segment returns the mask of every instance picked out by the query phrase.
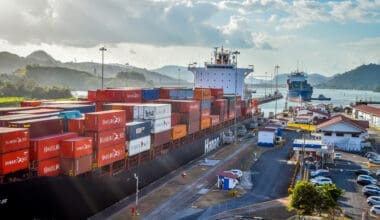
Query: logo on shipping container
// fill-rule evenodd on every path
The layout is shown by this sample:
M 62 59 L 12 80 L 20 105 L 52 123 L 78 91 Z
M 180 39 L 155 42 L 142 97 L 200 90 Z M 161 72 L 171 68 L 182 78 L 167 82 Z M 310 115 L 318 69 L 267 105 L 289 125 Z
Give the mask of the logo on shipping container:
M 215 149 L 220 146 L 220 138 L 219 136 L 211 140 L 210 141 L 208 137 L 205 141 L 205 153 L 207 153 Z
M 138 93 L 130 93 L 132 94 L 127 94 L 127 98 L 139 98 L 140 97 Z
M 117 124 L 121 123 L 121 118 L 114 115 L 113 114 L 113 118 L 109 119 L 102 120 L 102 124 L 105 125 Z
M 103 160 L 107 160 L 119 157 L 122 152 L 120 151 L 122 150 L 118 150 L 114 149 L 112 150 L 114 151 L 107 154 L 103 155 L 101 159 Z
M 89 144 L 85 144 L 83 145 L 78 147 L 77 150 L 79 151 L 80 150 L 84 150 L 92 148 L 91 147 L 91 145 Z
M 101 137 L 99 141 L 101 144 L 104 143 L 110 142 L 112 141 L 116 141 L 120 139 L 121 139 L 121 138 L 123 134 L 124 133 L 117 134 L 119 133 L 114 133 L 110 135 L 105 137 Z
M 5 141 L 6 146 L 8 144 L 15 144 L 24 142 L 28 139 L 25 137 L 17 137 L 17 138 L 10 140 Z
M 23 163 L 28 160 L 27 156 L 22 156 L 24 157 L 18 157 L 12 160 L 6 161 L 5 162 L 5 166 L 8 166 L 18 164 Z
M 59 164 L 54 164 L 56 165 L 47 166 L 49 167 L 44 167 L 43 171 L 45 175 L 46 174 L 52 172 L 54 172 L 58 170 L 59 170 L 60 166 Z
M 60 145 L 58 144 L 54 144 L 56 145 L 49 146 L 45 146 L 43 152 L 44 150 L 44 153 L 50 152 L 57 151 L 60 149 Z

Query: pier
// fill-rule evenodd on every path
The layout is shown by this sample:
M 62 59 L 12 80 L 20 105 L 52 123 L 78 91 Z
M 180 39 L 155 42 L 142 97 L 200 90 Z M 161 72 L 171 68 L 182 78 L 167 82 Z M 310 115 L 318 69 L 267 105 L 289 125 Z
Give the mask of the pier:
M 259 104 L 263 104 L 283 98 L 283 95 L 282 94 L 278 92 L 279 93 L 270 94 L 266 96 L 258 98 L 258 102 Z

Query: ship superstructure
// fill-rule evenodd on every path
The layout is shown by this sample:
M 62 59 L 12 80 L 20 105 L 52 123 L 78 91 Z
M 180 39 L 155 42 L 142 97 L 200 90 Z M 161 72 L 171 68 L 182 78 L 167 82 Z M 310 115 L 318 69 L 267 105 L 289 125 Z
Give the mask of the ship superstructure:
M 242 97 L 244 100 L 244 81 L 245 77 L 249 75 L 254 70 L 251 68 L 237 68 L 237 57 L 240 53 L 237 51 L 232 51 L 223 49 L 223 46 L 220 50 L 216 47 L 214 51 L 214 55 L 210 62 L 205 62 L 205 67 L 196 67 L 190 64 L 188 69 L 194 73 L 194 86 L 204 88 L 223 88 L 225 94 L 235 94 Z
M 308 83 L 306 77 L 307 79 L 306 73 L 298 71 L 294 71 L 296 72 L 291 73 L 287 81 L 288 97 L 289 101 L 297 102 L 304 101 L 310 101 L 313 91 L 313 87 Z

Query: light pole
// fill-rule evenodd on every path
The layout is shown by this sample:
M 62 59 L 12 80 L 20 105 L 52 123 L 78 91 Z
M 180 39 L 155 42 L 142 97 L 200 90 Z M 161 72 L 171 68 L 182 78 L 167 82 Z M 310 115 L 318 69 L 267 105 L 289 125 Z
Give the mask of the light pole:
M 240 53 L 239 51 L 234 51 L 232 54 L 234 55 L 235 61 L 235 100 L 234 117 L 234 140 L 235 144 L 237 141 L 237 116 L 236 112 L 237 98 L 237 82 L 238 78 L 236 77 L 238 77 L 237 70 L 237 55 L 241 54 Z
M 138 187 L 139 183 L 139 177 L 135 174 L 137 173 L 134 173 L 134 177 L 136 180 L 136 197 L 135 204 L 136 208 L 135 206 L 136 210 L 136 214 L 137 213 L 138 201 L 138 195 L 139 191 Z
M 276 76 L 275 82 L 276 88 L 275 92 L 277 96 L 278 94 L 277 95 L 278 91 L 278 73 L 279 65 L 276 65 L 275 68 L 275 78 Z M 277 97 L 275 100 L 275 113 L 274 117 L 276 120 L 277 112 Z
M 101 80 L 102 84 L 102 90 L 104 87 L 104 52 L 108 50 L 103 46 L 103 48 L 102 46 L 99 50 L 101 51 L 102 55 L 102 64 L 101 68 L 102 66 L 101 72 L 102 70 L 102 82 Z
M 304 161 L 305 147 L 306 143 L 305 136 L 305 131 L 303 131 L 299 129 L 298 128 L 297 132 L 300 133 L 302 132 L 303 138 L 303 142 L 301 156 L 300 168 L 301 176 L 302 181 L 304 178 L 303 172 L 304 168 Z

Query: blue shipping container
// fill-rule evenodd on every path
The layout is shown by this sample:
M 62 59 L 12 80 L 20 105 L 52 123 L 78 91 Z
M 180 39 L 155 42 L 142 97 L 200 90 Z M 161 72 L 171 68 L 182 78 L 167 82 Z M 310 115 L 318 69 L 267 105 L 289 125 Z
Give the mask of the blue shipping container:
M 201 110 L 207 109 L 211 109 L 211 100 L 201 100 L 200 104 L 201 106 Z
M 126 123 L 126 130 L 125 128 L 126 136 L 125 134 L 126 138 L 127 141 L 137 139 L 146 136 L 150 135 L 151 127 L 151 121 L 132 121 L 134 122 Z
M 149 100 L 155 100 L 159 99 L 159 89 L 157 88 L 150 88 L 148 89 L 142 89 L 142 99 L 146 101 Z
M 49 107 L 53 107 L 59 109 L 63 109 L 65 111 L 72 111 L 76 110 L 83 114 L 86 113 L 96 112 L 95 111 L 95 105 L 85 105 L 67 104 L 61 104 L 57 105 L 49 105 Z
M 188 89 L 180 88 L 178 89 L 174 89 L 169 92 L 169 95 L 171 99 L 179 99 L 181 100 L 192 99 L 194 95 L 194 93 L 192 89 Z

